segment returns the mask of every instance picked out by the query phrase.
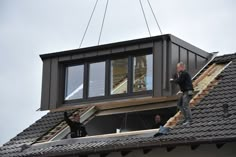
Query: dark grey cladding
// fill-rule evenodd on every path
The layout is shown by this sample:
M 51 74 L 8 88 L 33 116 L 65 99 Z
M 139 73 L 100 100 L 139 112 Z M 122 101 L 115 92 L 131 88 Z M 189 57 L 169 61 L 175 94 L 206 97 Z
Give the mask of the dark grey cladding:
M 109 95 L 109 75 L 106 69 L 106 82 L 108 82 L 105 86 L 105 95 L 97 99 L 91 99 L 87 98 L 88 92 L 88 86 L 86 82 L 88 76 L 85 74 L 84 83 L 84 95 L 81 100 L 70 102 L 64 100 L 64 86 L 65 79 L 64 81 L 65 66 L 69 64 L 74 64 L 94 62 L 101 60 L 106 61 L 114 58 L 118 56 L 133 56 L 141 54 L 145 52 L 152 53 L 153 55 L 153 81 L 153 88 L 151 92 L 142 93 L 142 96 L 151 96 L 155 97 L 170 96 L 176 93 L 177 89 L 171 86 L 168 80 L 171 78 L 176 69 L 176 65 L 179 61 L 183 61 L 187 66 L 188 70 L 192 76 L 203 67 L 210 58 L 211 58 L 212 54 L 202 50 L 172 35 L 169 34 L 165 35 L 157 36 L 146 38 L 133 40 L 90 47 L 46 54 L 41 55 L 43 62 L 43 76 L 42 83 L 41 110 L 51 110 L 66 105 L 81 104 L 91 102 L 106 102 L 108 99 L 113 100 L 111 95 Z M 128 94 L 119 97 L 119 99 L 128 99 L 132 97 L 141 97 L 136 95 L 129 90 L 132 88 L 132 83 L 128 83 Z M 129 78 L 131 79 L 132 72 L 129 72 Z M 85 65 L 84 73 L 88 70 Z M 132 65 L 127 68 L 131 69 Z

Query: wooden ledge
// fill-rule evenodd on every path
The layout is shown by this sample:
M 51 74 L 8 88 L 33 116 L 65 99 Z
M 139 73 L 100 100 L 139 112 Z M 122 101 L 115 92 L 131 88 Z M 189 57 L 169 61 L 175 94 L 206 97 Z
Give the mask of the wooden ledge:
M 163 102 L 174 101 L 178 99 L 178 96 L 154 97 L 150 97 L 150 96 L 148 97 L 137 98 L 133 98 L 118 100 L 112 100 L 104 102 L 92 103 L 85 103 L 77 105 L 76 104 L 72 106 L 73 105 L 68 106 L 65 104 L 61 107 L 60 108 L 51 110 L 51 112 L 66 111 L 66 110 L 81 109 L 90 107 L 95 106 L 97 110 L 105 110 L 110 109 L 127 107 L 134 106 L 142 105 L 146 104 L 159 103 Z

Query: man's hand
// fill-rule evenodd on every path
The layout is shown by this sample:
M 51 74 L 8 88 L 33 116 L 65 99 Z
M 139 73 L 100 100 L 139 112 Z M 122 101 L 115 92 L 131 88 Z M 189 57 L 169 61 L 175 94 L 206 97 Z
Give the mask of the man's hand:
M 178 91 L 176 95 L 182 94 L 183 92 L 182 91 Z
M 175 80 L 172 78 L 171 77 L 169 81 L 172 82 Z

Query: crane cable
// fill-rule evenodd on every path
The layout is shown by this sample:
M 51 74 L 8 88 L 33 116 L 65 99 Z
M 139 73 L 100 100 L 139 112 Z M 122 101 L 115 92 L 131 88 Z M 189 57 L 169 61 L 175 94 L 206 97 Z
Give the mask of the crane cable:
M 98 2 L 98 0 L 96 0 L 96 1 L 94 5 L 93 9 L 88 22 L 84 33 L 80 43 L 79 47 L 80 49 L 82 45 L 88 29 L 94 13 L 96 9 Z M 98 44 L 99 46 L 101 38 L 103 30 L 104 25 L 107 12 L 109 1 L 110 0 L 107 0 L 105 9 L 102 22 L 101 28 L 99 33 Z M 143 7 L 142 0 L 139 0 L 139 1 L 143 15 L 145 20 L 146 26 L 148 30 L 149 35 L 150 37 L 152 36 L 151 33 L 148 23 L 145 12 Z M 147 0 L 149 6 L 151 10 L 154 17 L 156 23 L 161 34 L 162 36 L 162 32 L 161 29 L 154 12 L 150 2 L 151 1 Z
M 152 7 L 149 0 L 147 0 L 148 3 L 154 17 L 156 23 L 158 27 L 161 34 L 162 35 L 163 34 L 159 24 L 156 17 Z
M 142 0 L 139 0 L 142 11 L 145 21 L 149 34 L 150 38 L 152 36 L 151 33 L 148 23 L 145 13 L 142 2 Z M 161 35 L 162 35 L 162 32 L 159 24 L 156 17 L 150 2 L 149 0 L 147 0 L 147 1 L 152 13 L 156 23 Z
M 98 1 L 99 0 L 96 0 L 96 1 L 91 14 L 88 22 L 84 33 L 80 43 L 79 48 L 81 47 L 84 40 L 86 34 L 91 21 L 96 8 Z
M 109 0 L 107 0 L 105 9 L 103 17 L 103 19 L 101 27 L 98 41 L 98 46 L 100 43 L 100 41 L 102 34 L 104 24 L 107 11 Z
M 146 16 L 144 10 L 142 3 L 142 1 L 140 0 L 139 1 L 141 8 L 144 18 L 146 25 L 146 26 L 148 30 L 150 38 L 151 37 L 151 33 L 149 27 Z

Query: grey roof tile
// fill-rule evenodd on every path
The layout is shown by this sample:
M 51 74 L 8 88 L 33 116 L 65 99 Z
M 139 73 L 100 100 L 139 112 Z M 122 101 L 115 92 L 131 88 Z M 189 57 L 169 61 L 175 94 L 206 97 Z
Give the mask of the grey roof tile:
M 213 62 L 218 63 L 223 63 L 231 61 L 236 59 L 236 53 L 232 54 L 229 54 L 221 56 L 216 57 L 213 61 Z
M 62 121 L 63 117 L 62 112 L 49 113 L 11 140 L 0 148 L 0 156 L 42 156 L 46 154 L 50 155 L 54 154 L 56 156 L 57 154 L 70 152 L 77 153 L 86 153 L 94 151 L 104 151 L 131 148 L 145 146 L 143 145 L 161 146 L 167 143 L 174 143 L 176 144 L 181 143 L 194 142 L 206 140 L 223 139 L 236 139 L 236 53 L 234 54 L 221 56 L 214 59 L 213 62 L 218 63 L 225 63 L 230 61 L 234 61 L 220 74 L 220 81 L 216 87 L 212 89 L 208 95 L 204 97 L 202 101 L 197 106 L 192 109 L 193 117 L 194 122 L 189 126 L 185 126 L 178 124 L 175 128 L 171 129 L 169 134 L 154 138 L 152 136 L 148 137 L 133 136 L 129 137 L 109 138 L 90 141 L 82 141 L 78 138 L 73 144 L 60 144 L 51 146 L 39 148 L 32 146 L 21 153 L 21 144 L 32 144 L 40 137 Z M 224 117 L 223 104 L 228 104 L 229 117 Z

